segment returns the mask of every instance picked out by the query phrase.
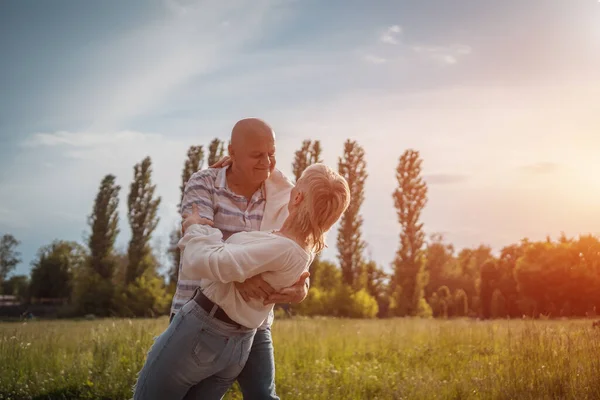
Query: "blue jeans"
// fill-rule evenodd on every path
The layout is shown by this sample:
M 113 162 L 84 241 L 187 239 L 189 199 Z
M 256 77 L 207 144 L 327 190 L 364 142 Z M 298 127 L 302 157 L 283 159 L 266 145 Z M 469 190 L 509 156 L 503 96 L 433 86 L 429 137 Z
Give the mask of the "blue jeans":
M 243 395 L 243 400 L 279 400 L 275 390 L 275 369 L 273 347 L 271 333 L 271 329 L 257 329 L 248 359 L 243 369 L 237 378 L 239 384 Z M 218 376 L 211 376 L 192 388 L 185 399 L 199 399 L 204 398 L 208 399 L 219 398 L 222 396 L 224 384 L 226 386 L 225 391 L 229 388 L 230 383 L 224 382 L 222 378 Z
M 173 319 L 167 330 L 158 337 L 149 352 L 144 366 L 139 374 L 134 393 L 134 399 L 192 399 L 196 398 L 209 399 L 220 399 L 233 383 L 243 368 L 249 355 L 256 330 L 236 327 L 213 318 L 216 305 L 210 314 L 201 308 L 195 301 L 192 300 L 185 304 Z M 197 385 L 210 377 L 218 385 Z

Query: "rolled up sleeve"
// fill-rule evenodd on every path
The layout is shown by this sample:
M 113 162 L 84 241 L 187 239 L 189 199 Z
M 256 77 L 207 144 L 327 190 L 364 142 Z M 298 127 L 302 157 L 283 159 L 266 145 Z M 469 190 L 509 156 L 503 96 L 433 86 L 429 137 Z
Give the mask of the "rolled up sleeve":
M 213 202 L 214 186 L 204 171 L 200 171 L 193 175 L 188 182 L 185 187 L 184 193 L 181 204 L 181 214 L 187 213 L 191 213 L 193 204 L 198 205 L 199 215 L 202 217 L 210 220 L 214 220 L 214 207 Z

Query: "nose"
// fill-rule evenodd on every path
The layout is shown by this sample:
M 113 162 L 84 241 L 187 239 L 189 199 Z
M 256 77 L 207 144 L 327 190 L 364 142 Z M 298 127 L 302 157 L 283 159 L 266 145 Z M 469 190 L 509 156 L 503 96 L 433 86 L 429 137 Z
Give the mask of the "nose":
M 260 164 L 269 167 L 271 163 L 270 156 L 269 158 L 268 154 L 263 156 L 262 156 L 260 160 Z

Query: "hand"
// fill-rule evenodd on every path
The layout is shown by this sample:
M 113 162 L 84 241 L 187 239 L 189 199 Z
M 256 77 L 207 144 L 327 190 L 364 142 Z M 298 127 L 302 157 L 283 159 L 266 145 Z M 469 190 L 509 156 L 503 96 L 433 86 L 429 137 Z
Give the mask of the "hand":
M 263 280 L 260 274 L 259 274 L 245 280 L 243 283 L 235 282 L 235 286 L 242 296 L 242 297 L 247 303 L 251 298 L 264 300 L 265 299 L 272 294 L 276 292 L 267 282 Z
M 200 218 L 198 207 L 196 204 L 192 204 L 192 214 L 185 213 L 181 216 L 185 219 L 182 222 L 182 233 L 184 234 L 186 229 L 193 224 L 197 224 L 213 226 L 215 224 L 211 220 L 201 217 Z
M 225 156 L 223 157 L 215 163 L 209 166 L 209 168 L 222 168 L 224 167 L 232 164 L 231 157 L 229 156 Z
M 297 282 L 293 285 L 289 287 L 282 289 L 278 292 L 271 294 L 268 298 L 264 300 L 264 305 L 279 303 L 299 303 L 303 301 L 308 294 L 308 288 L 306 284 L 306 280 L 311 274 L 307 271 L 302 274 Z

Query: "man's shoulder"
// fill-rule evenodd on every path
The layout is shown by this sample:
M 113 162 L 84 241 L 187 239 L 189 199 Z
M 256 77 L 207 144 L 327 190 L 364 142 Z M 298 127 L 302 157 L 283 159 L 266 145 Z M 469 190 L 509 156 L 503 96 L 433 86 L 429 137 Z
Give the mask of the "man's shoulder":
M 208 168 L 202 170 L 196 171 L 189 179 L 187 184 L 195 183 L 199 182 L 211 184 L 213 187 L 220 170 L 221 169 L 215 168 Z

